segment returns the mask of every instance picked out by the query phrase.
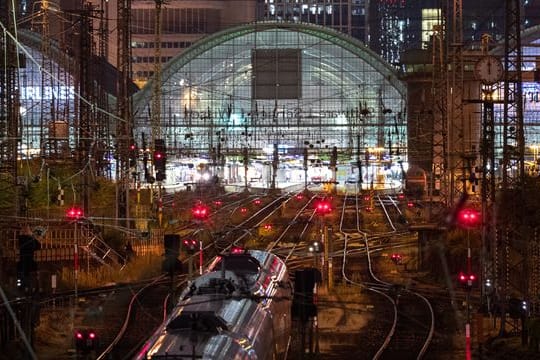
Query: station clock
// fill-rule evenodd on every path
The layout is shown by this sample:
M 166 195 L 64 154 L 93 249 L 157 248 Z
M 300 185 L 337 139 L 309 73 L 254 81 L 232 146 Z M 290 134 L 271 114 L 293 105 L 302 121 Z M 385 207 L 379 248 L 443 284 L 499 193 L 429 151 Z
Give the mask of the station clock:
M 501 62 L 496 57 L 492 56 L 485 56 L 478 60 L 476 64 L 474 69 L 475 77 L 479 80 L 486 85 L 491 85 L 501 80 L 503 76 L 503 72 L 504 70 Z

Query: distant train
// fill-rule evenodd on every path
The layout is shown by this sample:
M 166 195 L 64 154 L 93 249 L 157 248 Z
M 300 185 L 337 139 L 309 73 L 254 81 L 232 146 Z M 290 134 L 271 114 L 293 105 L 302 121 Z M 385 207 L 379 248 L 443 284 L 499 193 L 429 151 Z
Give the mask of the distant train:
M 273 253 L 257 250 L 237 250 L 228 255 L 220 255 L 212 262 L 207 272 L 195 280 L 182 293 L 177 304 L 167 319 L 147 341 L 135 359 L 250 359 L 267 360 L 283 358 L 287 351 L 291 329 L 291 316 L 292 288 L 285 263 Z
M 406 173 L 405 184 L 405 192 L 408 196 L 421 197 L 424 195 L 427 189 L 427 178 L 425 170 L 417 166 L 410 166 Z
M 535 161 L 526 161 L 524 162 L 525 174 L 527 174 L 529 176 L 533 177 L 537 177 L 539 174 L 539 164 Z

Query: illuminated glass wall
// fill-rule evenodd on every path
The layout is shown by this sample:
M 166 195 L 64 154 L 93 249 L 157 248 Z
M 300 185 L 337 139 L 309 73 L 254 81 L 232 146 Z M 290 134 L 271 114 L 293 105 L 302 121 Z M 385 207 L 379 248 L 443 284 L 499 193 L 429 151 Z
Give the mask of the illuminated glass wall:
M 244 147 L 254 154 L 270 153 L 276 143 L 281 154 L 299 155 L 306 147 L 324 152 L 336 146 L 342 155 L 349 154 L 353 159 L 359 148 L 362 155 L 376 147 L 380 153 L 404 156 L 406 145 L 405 102 L 405 87 L 398 79 L 393 69 L 360 42 L 330 29 L 314 25 L 287 23 L 263 23 L 234 28 L 211 36 L 195 44 L 182 55 L 174 59 L 163 69 L 161 89 L 161 132 L 169 148 L 179 156 L 207 156 L 218 147 L 226 155 L 239 155 Z M 153 83 L 151 82 L 136 96 L 134 106 L 136 136 L 144 132 L 149 139 L 156 127 L 151 121 Z M 287 91 L 280 89 L 280 85 L 287 87 Z

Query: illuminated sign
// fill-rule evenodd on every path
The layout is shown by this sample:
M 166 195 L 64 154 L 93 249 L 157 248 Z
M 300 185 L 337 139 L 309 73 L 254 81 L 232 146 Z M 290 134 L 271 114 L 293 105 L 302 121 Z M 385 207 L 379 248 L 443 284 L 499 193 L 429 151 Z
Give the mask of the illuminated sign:
M 38 86 L 27 86 L 21 88 L 21 100 L 37 100 L 35 101 L 43 100 L 62 99 L 67 99 L 71 100 L 75 98 L 74 94 L 76 89 L 72 86 L 59 86 L 55 87 L 47 86 L 42 87 Z

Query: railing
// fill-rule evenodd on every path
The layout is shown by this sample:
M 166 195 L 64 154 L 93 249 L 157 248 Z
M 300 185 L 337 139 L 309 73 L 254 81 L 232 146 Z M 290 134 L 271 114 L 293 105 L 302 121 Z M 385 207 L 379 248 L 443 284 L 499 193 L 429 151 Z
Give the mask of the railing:
M 49 224 L 45 227 L 46 233 L 38 239 L 42 247 L 34 252 L 34 259 L 38 262 L 68 261 L 73 260 L 75 242 L 80 249 L 79 254 L 80 260 L 84 261 L 88 255 L 103 264 L 122 267 L 125 262 L 125 255 L 115 250 L 106 243 L 99 232 L 84 224 L 78 224 L 76 228 L 74 224 Z M 130 242 L 137 255 L 163 255 L 163 229 L 151 229 L 147 235 L 143 236 L 137 232 L 125 232 L 124 243 Z M 0 257 L 16 259 L 18 255 L 18 242 L 17 237 L 20 231 L 19 229 L 0 229 Z

